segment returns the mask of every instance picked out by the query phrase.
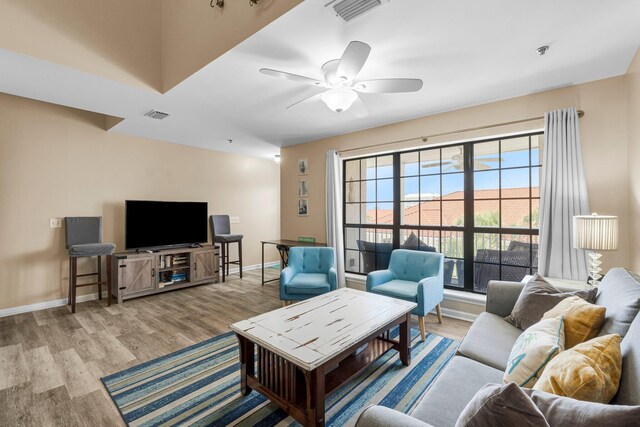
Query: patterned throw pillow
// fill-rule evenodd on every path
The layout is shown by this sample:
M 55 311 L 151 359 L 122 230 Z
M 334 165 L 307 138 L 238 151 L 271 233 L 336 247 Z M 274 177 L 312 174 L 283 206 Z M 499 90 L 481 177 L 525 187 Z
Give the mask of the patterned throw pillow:
M 622 358 L 620 346 L 621 339 L 618 334 L 612 334 L 593 339 L 577 345 L 572 349 L 565 351 L 552 361 L 548 365 L 533 389 L 542 391 L 579 400 L 608 404 L 617 392 L 620 380 L 622 367 Z
M 565 345 L 565 349 L 570 349 L 576 345 L 594 338 L 598 333 L 605 319 L 606 309 L 603 307 L 589 303 L 577 296 L 573 296 L 559 302 L 555 307 L 544 314 L 543 319 L 561 316 L 564 316 Z
M 548 362 L 559 353 L 564 350 L 564 344 L 565 338 L 564 333 L 563 316 L 544 319 L 535 324 L 523 332 L 514 344 L 507 363 L 507 367 L 503 379 L 504 383 L 514 382 L 521 387 L 533 387 Z

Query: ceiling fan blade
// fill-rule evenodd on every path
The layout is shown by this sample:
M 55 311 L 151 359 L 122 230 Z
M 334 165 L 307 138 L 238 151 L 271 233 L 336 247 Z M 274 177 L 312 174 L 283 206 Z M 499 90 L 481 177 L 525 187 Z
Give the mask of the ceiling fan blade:
M 499 157 L 487 157 L 489 158 L 482 157 L 478 157 L 477 156 L 476 161 L 485 162 L 495 162 L 502 161 L 503 159 Z
M 365 93 L 390 93 L 413 92 L 419 91 L 423 85 L 423 80 L 418 79 L 392 78 L 394 79 L 381 79 L 364 81 L 357 83 L 354 87 L 355 90 Z
M 322 93 L 320 93 L 308 97 L 296 102 L 290 105 L 285 109 L 289 109 L 293 107 L 302 105 L 314 102 L 320 100 L 321 98 Z
M 491 168 L 490 166 L 484 163 L 475 161 L 477 162 L 474 162 L 474 169 L 477 170 L 486 170 Z
M 457 170 L 463 170 L 463 169 L 462 165 L 454 163 L 452 164 L 446 168 L 443 169 L 443 173 L 444 172 L 448 171 L 452 169 Z
M 420 166 L 424 168 L 434 167 L 442 165 L 443 166 L 455 163 L 451 161 L 445 161 L 441 162 L 439 161 L 423 164 Z
M 285 72 L 281 71 L 264 68 L 258 70 L 264 74 L 270 76 L 301 83 L 309 84 L 315 86 L 326 87 L 326 83 L 322 81 L 307 77 Z
M 352 111 L 353 115 L 358 118 L 362 118 L 368 115 L 369 112 L 366 106 L 362 100 L 358 97 L 353 103 L 349 110 Z
M 368 44 L 358 41 L 351 41 L 345 50 L 341 58 L 336 71 L 337 77 L 343 80 L 353 80 L 363 67 L 369 55 L 371 48 Z

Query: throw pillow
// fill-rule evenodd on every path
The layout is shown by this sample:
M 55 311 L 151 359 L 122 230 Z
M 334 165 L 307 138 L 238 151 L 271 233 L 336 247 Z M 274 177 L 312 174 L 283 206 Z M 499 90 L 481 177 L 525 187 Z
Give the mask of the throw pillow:
M 597 304 L 607 309 L 605 320 L 601 329 L 598 335 L 605 335 L 617 333 L 624 338 L 631 324 L 640 311 L 640 276 L 633 273 L 622 268 L 613 268 L 606 274 L 598 288 Z
M 518 385 L 524 387 L 533 387 L 548 362 L 564 349 L 564 334 L 563 317 L 544 319 L 527 329 L 520 335 L 514 344 L 507 363 L 507 368 L 503 378 L 504 383 L 514 382 Z
M 587 402 L 556 395 L 533 389 L 522 389 L 532 400 L 543 414 L 548 423 L 552 426 L 590 427 L 599 426 L 633 426 L 639 424 L 640 416 L 640 406 L 618 405 Z
M 544 313 L 556 306 L 562 300 L 572 296 L 578 296 L 590 303 L 594 303 L 597 292 L 597 288 L 590 289 L 571 292 L 562 292 L 550 284 L 543 278 L 537 274 L 525 285 L 513 308 L 511 315 L 504 319 L 523 331 L 542 319 Z
M 480 389 L 464 409 L 456 422 L 455 427 L 483 427 L 487 426 L 500 427 L 523 426 L 538 427 L 545 427 L 549 426 L 543 415 L 528 395 L 513 382 L 505 385 L 489 384 Z
M 428 252 L 435 252 L 436 248 L 428 245 L 418 238 L 415 233 L 411 232 L 409 236 L 401 246 L 402 249 L 417 250 Z
M 565 349 L 570 349 L 576 345 L 591 339 L 597 335 L 604 321 L 605 317 L 606 309 L 603 307 L 588 303 L 578 296 L 573 296 L 563 300 L 550 310 L 544 314 L 543 319 L 553 317 L 564 316 L 565 345 Z
M 579 400 L 601 403 L 609 403 L 615 395 L 618 389 L 621 374 L 622 358 L 620 347 L 620 335 L 612 334 L 590 340 L 562 353 L 550 362 L 533 388 L 542 391 Z

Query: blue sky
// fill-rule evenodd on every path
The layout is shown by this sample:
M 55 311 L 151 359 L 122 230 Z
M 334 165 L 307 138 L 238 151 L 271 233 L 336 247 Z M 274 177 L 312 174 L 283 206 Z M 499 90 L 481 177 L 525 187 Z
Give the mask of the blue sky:
M 404 166 L 403 176 L 408 176 L 404 179 L 404 194 L 431 193 L 440 193 L 440 177 L 436 175 L 429 176 L 424 174 L 440 173 L 439 167 L 420 168 L 418 163 L 409 163 Z M 529 168 L 502 170 L 502 188 L 529 187 Z M 474 178 L 475 190 L 498 188 L 499 178 L 499 171 L 476 171 Z M 513 151 L 502 154 L 502 168 L 524 166 L 529 166 L 529 156 L 528 151 Z M 445 195 L 455 191 L 463 191 L 463 173 L 451 173 L 442 176 L 442 194 Z M 392 201 L 393 197 L 392 179 L 378 181 L 378 200 Z M 392 177 L 392 166 L 377 167 L 377 178 Z M 375 201 L 376 187 L 368 184 L 366 192 L 367 201 Z M 532 172 L 532 186 L 539 186 L 539 171 L 536 167 Z M 376 168 L 367 168 L 366 175 L 368 179 L 376 179 Z M 539 164 L 538 156 L 540 151 L 536 148 L 532 150 L 532 164 Z M 491 168 L 498 168 L 498 161 L 487 162 L 485 163 Z M 484 158 L 498 157 L 496 155 L 477 156 L 475 161 L 480 161 Z M 454 172 L 454 169 L 445 170 L 448 166 L 444 166 L 445 172 Z M 411 177 L 408 175 L 416 175 L 420 172 L 424 175 Z

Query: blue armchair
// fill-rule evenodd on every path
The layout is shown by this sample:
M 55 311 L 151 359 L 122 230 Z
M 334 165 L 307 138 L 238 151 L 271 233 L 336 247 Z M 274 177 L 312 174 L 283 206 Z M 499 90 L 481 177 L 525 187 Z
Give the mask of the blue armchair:
M 425 329 L 424 318 L 432 309 L 436 308 L 438 319 L 442 324 L 441 308 L 440 304 L 444 297 L 444 282 L 443 278 L 444 262 L 444 255 L 440 253 L 398 249 L 392 252 L 388 269 L 371 272 L 367 276 L 366 291 L 395 298 L 415 302 L 419 305 L 411 313 L 417 316 L 423 342 L 425 338 Z
M 330 247 L 292 247 L 289 252 L 288 267 L 284 268 L 280 275 L 280 298 L 285 306 L 294 301 L 299 301 L 332 291 L 337 289 L 337 273 L 334 267 L 334 249 Z

